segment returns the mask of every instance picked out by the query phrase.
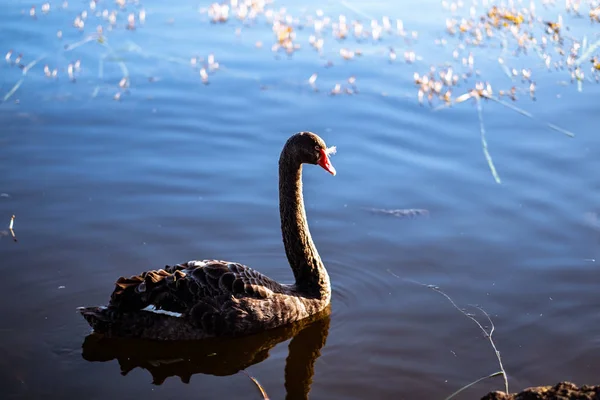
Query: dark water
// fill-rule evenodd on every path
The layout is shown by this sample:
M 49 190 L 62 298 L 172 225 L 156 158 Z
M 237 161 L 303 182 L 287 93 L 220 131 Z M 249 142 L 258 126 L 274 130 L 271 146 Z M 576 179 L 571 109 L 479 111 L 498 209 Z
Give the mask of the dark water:
M 326 15 L 355 17 L 403 17 L 406 30 L 419 32 L 418 42 L 386 37 L 377 45 L 371 41 L 338 43 L 327 33 L 322 57 L 308 46 L 309 29 L 297 33 L 303 48 L 292 56 L 273 56 L 271 24 L 213 23 L 197 10 L 210 4 L 202 2 L 180 2 L 173 7 L 144 4 L 147 23 L 125 30 L 127 15 L 143 6 L 129 3 L 118 15 L 116 28 L 94 13 L 119 8 L 115 3 L 101 0 L 93 12 L 87 2 L 53 3 L 47 16 L 36 3 L 36 19 L 28 16 L 32 3 L 10 0 L 2 5 L 0 51 L 22 52 L 25 64 L 47 55 L 24 76 L 19 67 L 0 61 L 0 95 L 3 99 L 23 76 L 23 85 L 0 106 L 0 250 L 3 287 L 0 296 L 0 385 L 4 398 L 214 398 L 241 399 L 262 398 L 254 383 L 237 370 L 242 368 L 258 379 L 272 399 L 301 398 L 308 389 L 314 399 L 443 398 L 466 384 L 500 369 L 495 354 L 480 329 L 427 284 L 437 285 L 461 307 L 476 303 L 489 313 L 495 325 L 494 338 L 507 371 L 511 391 L 561 380 L 597 384 L 600 365 L 600 224 L 596 216 L 600 211 L 598 85 L 586 81 L 580 93 L 565 72 L 545 73 L 540 57 L 510 58 L 516 68 L 532 67 L 538 88 L 536 102 L 524 93 L 515 104 L 535 114 L 536 121 L 490 101 L 482 106 L 488 144 L 502 183 L 495 183 L 482 152 L 479 121 L 473 101 L 437 113 L 419 105 L 412 75 L 452 59 L 452 45 L 434 46 L 434 39 L 445 38 L 446 11 L 434 0 L 416 8 L 413 3 L 379 2 L 367 7 L 357 2 L 274 4 L 301 18 L 321 7 Z M 281 242 L 277 198 L 277 158 L 288 135 L 301 130 L 315 131 L 339 151 L 331 160 L 339 173 L 335 178 L 316 168 L 305 168 L 304 191 L 311 232 L 330 273 L 334 291 L 330 315 L 308 327 L 291 327 L 229 344 L 176 346 L 121 342 L 99 347 L 75 307 L 106 303 L 116 277 L 191 259 L 218 258 L 245 263 L 278 280 L 291 280 Z M 476 63 L 484 79 L 509 89 L 512 84 L 497 63 L 499 48 L 482 49 Z M 189 59 L 212 53 L 220 64 L 205 86 Z M 93 33 L 100 24 L 114 52 L 94 41 L 67 52 L 63 48 Z M 500 376 L 475 385 L 461 398 L 474 398 L 504 387 Z M 354 74 L 359 94 L 328 96 L 329 90 Z M 430 215 L 405 218 L 368 211 L 372 209 L 427 209 Z M 594 42 L 598 28 L 585 18 L 570 18 Z M 363 56 L 344 62 L 337 51 L 343 46 L 363 50 Z M 83 34 L 72 26 L 75 16 L 88 9 Z M 539 121 L 552 122 L 577 134 L 571 139 Z M 75 82 L 69 82 L 67 65 L 81 59 Z M 411 65 L 403 62 L 406 49 L 423 58 Z M 119 89 L 124 64 L 129 75 L 129 89 Z M 396 46 L 399 60 L 388 62 L 388 46 Z M 45 64 L 59 73 L 56 79 L 44 77 Z M 305 81 L 318 72 L 317 93 Z M 13 213 L 16 243 L 6 228 Z

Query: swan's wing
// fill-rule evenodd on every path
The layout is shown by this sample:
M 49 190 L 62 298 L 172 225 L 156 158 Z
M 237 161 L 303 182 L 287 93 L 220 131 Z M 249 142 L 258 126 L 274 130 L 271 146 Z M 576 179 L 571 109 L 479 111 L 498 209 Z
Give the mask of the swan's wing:
M 110 306 L 116 307 L 124 311 L 141 310 L 148 306 L 147 310 L 186 314 L 198 306 L 216 311 L 220 309 L 233 298 L 244 298 L 267 299 L 275 293 L 281 292 L 284 288 L 279 283 L 242 264 L 218 260 L 204 260 L 200 261 L 192 261 L 172 266 L 167 266 L 163 269 L 148 271 L 129 278 L 122 277 L 117 280 L 115 288 L 111 296 Z

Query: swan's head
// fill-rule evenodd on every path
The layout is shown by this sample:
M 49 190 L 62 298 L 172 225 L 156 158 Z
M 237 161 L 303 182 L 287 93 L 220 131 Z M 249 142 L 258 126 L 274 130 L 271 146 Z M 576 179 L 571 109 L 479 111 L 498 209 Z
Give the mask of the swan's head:
M 305 163 L 309 164 L 318 165 L 333 175 L 336 176 L 336 171 L 330 160 L 330 155 L 335 154 L 336 150 L 335 146 L 328 148 L 323 139 L 316 134 L 311 132 L 301 132 L 290 137 L 285 147 L 291 156 L 301 163 Z

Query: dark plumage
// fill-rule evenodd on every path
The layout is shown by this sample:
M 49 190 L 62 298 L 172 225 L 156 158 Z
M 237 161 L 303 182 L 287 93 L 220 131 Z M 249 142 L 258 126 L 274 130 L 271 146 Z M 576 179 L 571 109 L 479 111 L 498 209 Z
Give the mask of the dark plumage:
M 242 264 L 217 260 L 192 261 L 142 273 L 128 278 L 118 278 L 108 306 L 78 308 L 81 313 L 95 331 L 110 337 L 134 337 L 167 340 L 200 339 L 211 337 L 240 336 L 273 328 L 303 319 L 319 312 L 329 305 L 331 296 L 329 277 L 312 240 L 307 223 L 302 193 L 302 164 L 318 164 L 332 174 L 336 173 L 327 155 L 331 152 L 319 136 L 310 132 L 301 132 L 290 137 L 282 150 L 279 162 L 279 185 L 281 226 L 284 245 L 287 257 L 295 278 L 295 284 L 281 284 Z

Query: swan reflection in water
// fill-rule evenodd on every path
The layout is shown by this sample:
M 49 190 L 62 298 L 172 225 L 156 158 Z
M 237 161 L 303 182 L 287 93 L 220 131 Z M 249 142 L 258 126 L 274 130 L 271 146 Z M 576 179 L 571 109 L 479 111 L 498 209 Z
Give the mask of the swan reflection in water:
M 193 374 L 201 374 L 226 376 L 235 374 L 267 359 L 270 350 L 278 344 L 291 338 L 285 369 L 285 379 L 286 399 L 307 399 L 314 372 L 314 365 L 326 341 L 329 331 L 331 307 L 329 306 L 321 312 L 298 322 L 249 336 L 234 338 L 213 338 L 195 341 L 163 341 L 125 338 L 107 338 L 95 333 L 88 335 L 82 345 L 82 355 L 85 360 L 92 362 L 118 361 L 123 376 L 138 367 L 149 371 L 152 376 L 154 384 L 161 385 L 167 378 L 177 376 L 185 383 L 189 383 Z

